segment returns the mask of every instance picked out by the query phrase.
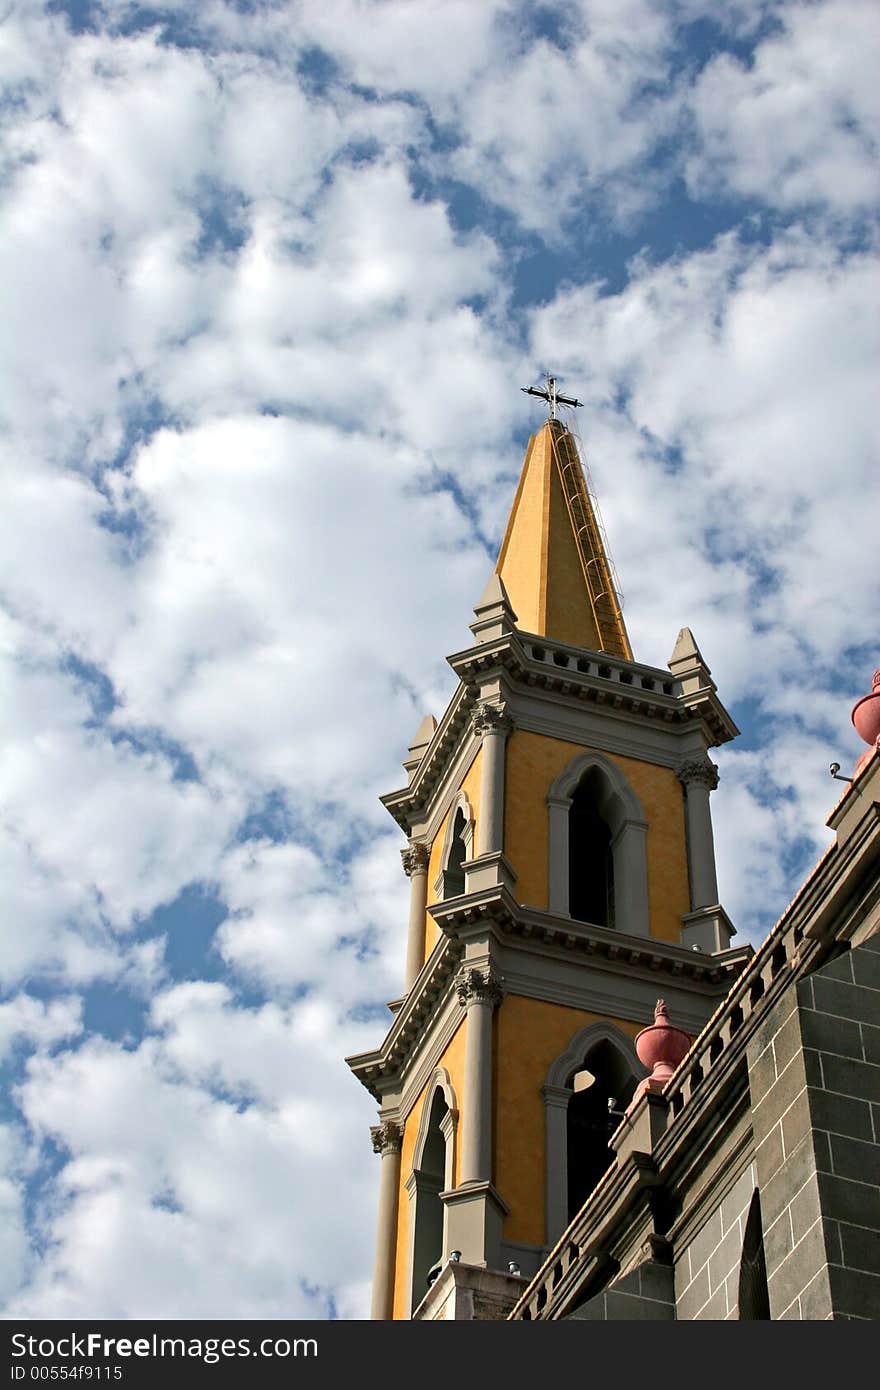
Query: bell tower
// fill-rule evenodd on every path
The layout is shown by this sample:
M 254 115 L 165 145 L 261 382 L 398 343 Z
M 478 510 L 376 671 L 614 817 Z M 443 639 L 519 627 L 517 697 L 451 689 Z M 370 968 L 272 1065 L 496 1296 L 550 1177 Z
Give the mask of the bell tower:
M 718 775 L 708 751 L 738 734 L 690 630 L 681 629 L 666 670 L 634 661 L 599 515 L 573 437 L 556 413 L 560 398 L 551 377 L 545 393 L 551 416 L 530 440 L 496 568 L 474 610 L 473 643 L 448 658 L 459 684 L 439 722 L 426 715 L 407 752 L 407 785 L 382 800 L 409 840 L 401 859 L 411 887 L 403 997 L 391 1003 L 392 1023 L 380 1046 L 347 1062 L 380 1105 L 373 1138 L 381 1169 L 372 1317 L 379 1318 L 502 1317 L 603 1174 L 612 1156 L 607 1140 L 645 1072 L 632 1045 L 662 994 L 676 1023 L 692 1037 L 702 1029 L 751 950 L 730 948 L 731 925 L 718 899 L 710 807 Z

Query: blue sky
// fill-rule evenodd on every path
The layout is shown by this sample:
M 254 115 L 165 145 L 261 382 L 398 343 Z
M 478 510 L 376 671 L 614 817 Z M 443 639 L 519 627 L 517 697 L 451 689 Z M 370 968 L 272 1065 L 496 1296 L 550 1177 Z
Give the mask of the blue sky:
M 444 654 L 460 649 L 491 567 L 537 407 L 518 389 L 552 370 L 585 405 L 576 422 L 602 504 L 637 659 L 664 666 L 681 625 L 692 627 L 743 737 L 717 754 L 722 783 L 713 797 L 722 899 L 745 940 L 760 941 L 828 840 L 823 823 L 837 796 L 826 765 L 859 755 L 848 708 L 870 685 L 876 650 L 877 366 L 877 13 L 868 0 L 774 3 L 728 0 L 480 0 L 306 0 L 302 3 L 21 3 L 4 18 L 1 249 L 7 297 L 0 332 L 2 717 L 0 851 L 8 919 L 0 943 L 0 1297 L 7 1315 L 50 1317 L 359 1317 L 367 1309 L 377 1174 L 367 1132 L 375 1108 L 340 1060 L 377 1042 L 402 981 L 406 903 L 397 832 L 376 798 L 399 784 L 406 747 L 424 712 L 441 713 L 453 689 Z

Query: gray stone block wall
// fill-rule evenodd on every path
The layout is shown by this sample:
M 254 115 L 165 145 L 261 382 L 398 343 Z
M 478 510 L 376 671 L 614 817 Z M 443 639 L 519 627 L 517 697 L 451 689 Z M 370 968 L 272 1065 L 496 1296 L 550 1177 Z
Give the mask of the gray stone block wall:
M 642 1321 L 673 1320 L 675 1315 L 673 1273 L 672 1266 L 653 1260 L 649 1260 L 618 1280 L 601 1293 L 571 1313 L 568 1318 L 580 1320 L 635 1320 Z
M 880 939 L 875 937 L 813 973 L 777 1005 L 749 1048 L 749 1071 L 758 1184 L 760 1191 L 771 1314 L 774 1319 L 874 1318 L 880 1315 L 880 1123 Z
M 838 1318 L 880 1318 L 880 936 L 873 937 L 817 972 L 799 987 L 802 1032 L 810 1079 L 809 1089 L 817 1134 L 818 1181 L 829 1266 L 833 1317 Z
M 738 1283 L 746 1221 L 757 1180 L 753 1163 L 740 1175 L 717 1207 L 712 1210 L 694 1236 L 676 1249 L 675 1272 L 676 1316 L 678 1320 L 728 1320 L 738 1318 Z

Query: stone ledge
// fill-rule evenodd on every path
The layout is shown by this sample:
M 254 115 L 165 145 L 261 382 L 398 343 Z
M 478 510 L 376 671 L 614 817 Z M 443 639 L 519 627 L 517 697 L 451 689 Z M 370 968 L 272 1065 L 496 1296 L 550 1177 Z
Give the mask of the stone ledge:
M 512 1274 L 458 1261 L 448 1261 L 427 1293 L 413 1313 L 413 1320 L 505 1320 L 528 1283 L 526 1276 Z

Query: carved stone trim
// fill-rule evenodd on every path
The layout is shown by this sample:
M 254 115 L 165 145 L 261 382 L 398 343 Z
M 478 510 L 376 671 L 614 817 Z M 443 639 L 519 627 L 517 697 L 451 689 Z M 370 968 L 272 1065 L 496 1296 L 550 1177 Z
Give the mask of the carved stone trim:
M 493 1008 L 500 1004 L 503 997 L 502 979 L 490 966 L 487 970 L 483 971 L 476 968 L 462 969 L 456 978 L 456 989 L 460 1005 L 466 1008 L 473 1002 L 487 1003 Z
M 387 1120 L 378 1125 L 370 1127 L 370 1131 L 374 1153 L 384 1155 L 388 1153 L 400 1151 L 402 1143 L 402 1129 L 393 1121 Z
M 487 702 L 481 702 L 477 707 L 472 715 L 471 726 L 473 733 L 479 737 L 489 734 L 499 734 L 505 737 L 513 728 L 513 721 L 506 704 L 495 704 Z
M 418 872 L 426 872 L 429 860 L 429 849 L 427 845 L 417 841 L 410 841 L 408 848 L 400 850 L 403 869 L 408 878 Z
M 717 766 L 707 757 L 686 760 L 679 765 L 676 770 L 679 779 L 685 787 L 693 783 L 705 786 L 711 791 L 717 788 L 719 781 L 719 772 Z

